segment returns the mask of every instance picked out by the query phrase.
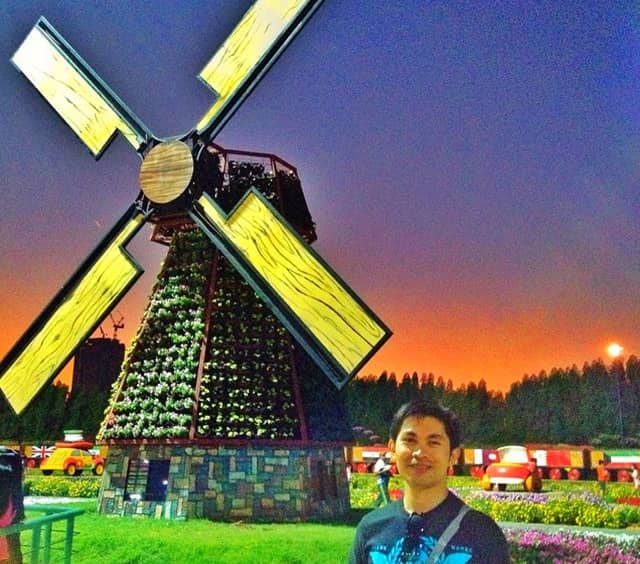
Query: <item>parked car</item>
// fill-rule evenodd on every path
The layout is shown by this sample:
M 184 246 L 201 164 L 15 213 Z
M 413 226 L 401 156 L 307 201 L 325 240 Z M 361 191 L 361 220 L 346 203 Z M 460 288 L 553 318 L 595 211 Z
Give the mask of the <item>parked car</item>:
M 527 448 L 523 446 L 506 446 L 497 448 L 498 460 L 487 467 L 482 479 L 483 488 L 490 491 L 495 486 L 501 491 L 506 490 L 507 485 L 520 485 L 527 491 L 539 492 L 542 488 L 542 480 L 535 459 L 531 457 Z
M 51 456 L 41 462 L 40 467 L 44 475 L 49 475 L 56 471 L 62 471 L 69 476 L 80 476 L 84 470 L 90 470 L 96 475 L 102 475 L 104 470 L 104 461 L 99 454 L 93 454 L 86 450 L 74 447 L 57 447 Z

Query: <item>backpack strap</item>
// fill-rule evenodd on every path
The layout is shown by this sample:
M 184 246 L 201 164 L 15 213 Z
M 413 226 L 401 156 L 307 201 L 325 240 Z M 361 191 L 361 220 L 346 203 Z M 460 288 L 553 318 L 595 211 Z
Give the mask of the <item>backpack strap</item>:
M 427 564 L 435 564 L 438 559 L 448 544 L 451 539 L 459 529 L 462 520 L 470 508 L 465 504 L 460 509 L 457 515 L 449 524 L 438 540 L 438 541 L 432 552 L 431 552 L 427 561 Z

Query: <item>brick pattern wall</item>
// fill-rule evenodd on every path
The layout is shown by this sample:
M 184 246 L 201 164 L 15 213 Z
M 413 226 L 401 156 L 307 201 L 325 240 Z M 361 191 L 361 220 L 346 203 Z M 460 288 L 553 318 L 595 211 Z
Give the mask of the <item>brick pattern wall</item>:
M 349 493 L 342 447 L 221 446 L 209 447 L 140 444 L 123 446 L 110 446 L 99 499 L 99 509 L 102 514 L 174 519 L 205 518 L 220 520 L 265 520 L 282 522 L 341 517 L 349 512 Z M 125 499 L 129 460 L 170 460 L 166 496 L 163 501 L 149 501 L 142 499 Z

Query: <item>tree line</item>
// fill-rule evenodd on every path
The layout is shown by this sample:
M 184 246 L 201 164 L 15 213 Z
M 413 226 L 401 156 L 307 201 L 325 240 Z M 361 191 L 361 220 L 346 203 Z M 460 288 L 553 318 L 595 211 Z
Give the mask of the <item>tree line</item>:
M 626 361 L 616 360 L 609 366 L 599 359 L 578 367 L 556 368 L 533 375 L 526 375 L 505 393 L 488 390 L 484 379 L 454 387 L 452 381 L 424 373 L 405 374 L 399 378 L 392 372 L 355 378 L 344 390 L 344 400 L 350 423 L 355 430 L 354 441 L 360 444 L 386 442 L 390 420 L 395 410 L 404 402 L 418 398 L 440 402 L 455 411 L 461 419 L 465 446 L 496 446 L 527 443 L 574 444 L 615 447 L 619 446 L 640 447 L 640 359 L 631 355 Z M 0 393 L 0 440 L 50 442 L 63 439 L 63 429 L 83 429 L 88 435 L 96 435 L 108 401 L 107 391 L 71 395 L 65 385 L 51 385 L 44 388 L 33 403 L 18 418 Z
M 26 409 L 18 417 L 14 412 L 2 394 L 0 392 L 0 441 L 10 441 L 14 443 L 44 443 L 51 444 L 64 438 L 64 429 L 80 429 L 90 436 L 95 436 L 103 419 L 108 400 L 108 392 L 99 392 L 70 394 L 67 385 L 56 383 L 44 387 Z
M 505 393 L 488 390 L 484 379 L 454 388 L 451 381 L 429 374 L 404 374 L 400 379 L 393 373 L 384 372 L 378 376 L 368 376 L 354 380 L 346 389 L 347 411 L 356 430 L 356 440 L 363 444 L 374 441 L 386 442 L 388 435 L 388 425 L 395 410 L 406 401 L 417 398 L 439 402 L 455 411 L 461 419 L 465 446 L 494 446 L 529 443 L 566 444 L 617 447 L 640 447 L 640 362 L 636 356 L 630 356 L 625 362 L 616 359 L 609 367 L 600 359 L 587 363 L 580 370 L 576 365 L 566 368 L 553 368 L 550 372 L 542 371 L 535 375 L 526 375 Z

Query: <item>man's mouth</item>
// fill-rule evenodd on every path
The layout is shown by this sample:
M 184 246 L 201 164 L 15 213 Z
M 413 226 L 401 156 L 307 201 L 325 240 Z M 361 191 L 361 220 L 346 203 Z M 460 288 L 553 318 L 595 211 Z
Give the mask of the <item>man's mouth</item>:
M 416 469 L 425 471 L 431 469 L 432 465 L 423 463 L 417 461 L 413 461 L 409 463 L 410 467 L 411 467 Z

